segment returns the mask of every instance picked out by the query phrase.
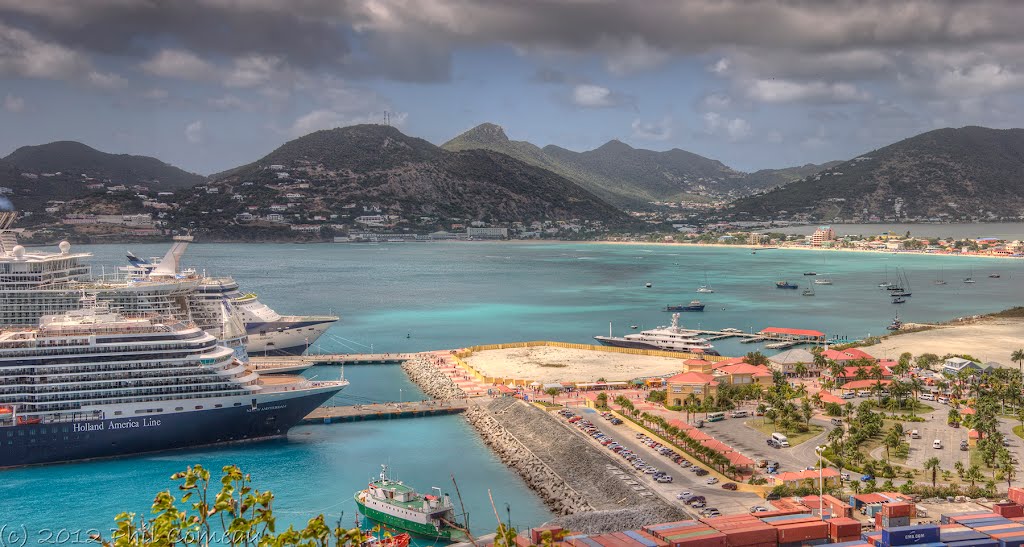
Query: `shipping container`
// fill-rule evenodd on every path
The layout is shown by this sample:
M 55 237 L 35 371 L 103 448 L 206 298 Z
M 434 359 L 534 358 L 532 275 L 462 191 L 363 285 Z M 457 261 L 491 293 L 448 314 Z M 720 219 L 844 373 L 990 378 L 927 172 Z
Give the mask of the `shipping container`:
M 849 541 L 836 543 L 832 543 L 830 547 L 865 547 L 871 545 L 866 542 L 858 540 L 853 540 Z
M 1017 487 L 1010 487 L 1008 491 L 1008 498 L 1015 503 L 1022 505 L 1024 505 L 1024 489 Z
M 988 536 L 977 531 L 971 530 L 959 531 L 961 530 L 951 531 L 940 529 L 940 542 L 948 543 L 972 540 L 988 539 Z
M 642 530 L 650 532 L 650 531 L 685 526 L 695 526 L 701 524 L 697 521 L 691 520 L 685 521 L 677 521 L 673 522 L 656 524 L 643 527 Z
M 890 517 L 908 517 L 912 516 L 913 505 L 908 503 L 890 503 L 888 504 L 883 504 L 882 514 Z
M 935 525 L 922 524 L 920 525 L 886 528 L 882 530 L 882 542 L 891 547 L 896 547 L 906 545 L 916 545 L 939 542 L 939 527 Z
M 837 517 L 829 520 L 829 537 L 836 541 L 838 537 L 859 536 L 861 529 L 861 523 L 851 518 Z
M 835 539 L 832 543 L 846 543 L 853 542 L 861 544 L 866 544 L 860 537 L 856 535 L 850 536 L 843 536 Z
M 726 547 L 725 539 L 725 535 L 718 532 L 713 533 L 715 534 L 704 535 L 687 538 L 683 538 L 671 540 L 667 540 L 670 547 Z
M 948 547 L 999 547 L 999 541 L 987 538 L 975 539 L 963 541 L 959 541 L 946 543 Z
M 828 537 L 828 523 L 821 521 L 785 525 L 777 528 L 778 534 L 778 540 L 780 544 L 785 543 L 804 542 L 810 540 L 819 539 Z
M 727 530 L 721 530 L 726 536 L 726 543 L 727 547 L 744 547 L 757 544 L 766 543 L 773 543 L 777 542 L 778 536 L 775 528 L 761 523 L 753 527 L 739 528 Z
M 702 524 L 698 526 L 682 526 L 650 531 L 655 536 L 664 539 L 672 535 L 678 535 L 686 533 L 706 533 L 716 531 L 711 528 Z
M 660 534 L 657 536 L 671 543 L 671 542 L 675 540 L 705 537 L 711 537 L 721 535 L 724 539 L 724 534 L 716 530 L 709 528 L 705 528 L 700 530 L 690 531 L 677 530 L 670 533 Z
M 783 522 L 794 521 L 800 521 L 797 519 L 801 519 L 821 520 L 814 517 L 809 513 L 804 512 L 802 513 L 792 514 L 783 516 L 765 517 L 759 519 L 768 523 Z
M 974 515 L 985 514 L 990 513 L 986 511 L 969 511 L 967 512 L 962 512 L 942 514 L 940 517 L 940 521 L 942 524 L 953 523 L 957 522 L 957 518 L 962 517 L 966 517 Z
M 1024 524 L 1013 522 L 1009 522 L 1011 523 L 980 527 L 973 529 L 979 532 L 990 536 L 998 533 L 1004 535 L 1008 532 L 1017 532 L 1024 533 Z
M 886 517 L 883 515 L 878 515 L 881 516 L 880 523 L 882 528 L 887 528 L 904 527 L 910 525 L 910 517 Z
M 633 531 L 632 530 L 623 532 L 627 535 L 635 539 L 647 547 L 667 547 L 667 542 L 642 531 Z
M 1008 524 L 1012 524 L 1013 522 L 1006 518 L 997 516 L 988 518 L 964 521 L 963 524 L 973 529 L 975 529 L 997 525 Z
M 1010 503 L 999 503 L 993 505 L 993 511 L 999 515 L 1007 518 L 1024 516 L 1024 506 L 1012 502 Z
M 1003 538 L 998 539 L 1000 547 L 1021 547 L 1024 543 L 1024 535 L 1019 536 Z

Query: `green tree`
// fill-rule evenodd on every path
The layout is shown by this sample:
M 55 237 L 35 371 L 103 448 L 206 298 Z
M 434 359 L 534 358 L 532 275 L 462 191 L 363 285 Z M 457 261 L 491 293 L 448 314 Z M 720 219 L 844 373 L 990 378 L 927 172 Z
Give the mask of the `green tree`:
M 553 404 L 555 403 L 555 397 L 560 394 L 561 390 L 557 388 L 552 387 L 544 390 L 545 393 L 550 396 Z M 607 396 L 605 396 L 604 406 L 608 405 L 607 404 Z M 600 395 L 604 395 L 603 393 Z
M 941 465 L 940 460 L 936 457 L 930 457 L 924 464 L 924 468 L 931 471 L 931 477 L 933 489 L 936 485 L 938 472 Z
M 604 392 L 600 392 L 596 398 L 596 404 L 598 408 L 603 409 L 607 409 L 608 399 L 608 395 Z
M 1019 371 L 1024 375 L 1024 349 L 1016 349 L 1011 355 L 1011 360 L 1017 362 L 1019 367 Z

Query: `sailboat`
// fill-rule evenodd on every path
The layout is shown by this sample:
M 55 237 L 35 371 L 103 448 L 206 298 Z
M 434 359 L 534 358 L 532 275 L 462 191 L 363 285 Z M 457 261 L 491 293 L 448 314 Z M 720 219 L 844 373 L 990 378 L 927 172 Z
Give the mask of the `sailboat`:
M 705 283 L 698 288 L 695 292 L 702 293 L 714 293 L 714 291 L 708 282 L 706 270 L 704 271 Z
M 947 283 L 946 282 L 943 278 L 942 274 L 942 270 L 940 267 L 940 270 L 939 275 L 937 279 L 935 279 L 933 283 L 936 285 L 944 285 Z
M 971 275 L 963 280 L 963 282 L 967 284 L 972 284 L 976 282 L 973 278 L 973 265 L 971 268 Z
M 815 293 L 813 287 L 808 287 L 802 291 L 802 295 L 805 296 L 815 296 Z
M 812 282 L 816 285 L 832 285 L 833 283 L 831 278 L 829 274 L 824 274 L 824 277 L 818 278 Z
M 879 288 L 884 289 L 890 289 L 894 286 L 893 285 L 888 279 L 887 266 L 886 264 L 885 271 L 885 278 L 883 282 L 879 283 Z
M 909 279 L 904 271 L 898 271 L 897 275 L 898 275 L 897 285 L 895 289 L 890 289 L 890 296 L 895 297 L 911 297 L 911 291 L 909 283 Z

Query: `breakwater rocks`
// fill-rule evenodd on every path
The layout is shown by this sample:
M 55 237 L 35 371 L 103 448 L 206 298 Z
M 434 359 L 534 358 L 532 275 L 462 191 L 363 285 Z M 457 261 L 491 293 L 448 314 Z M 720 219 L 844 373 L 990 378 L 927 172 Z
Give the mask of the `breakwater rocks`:
M 419 355 L 402 363 L 401 367 L 410 379 L 414 383 L 425 393 L 434 399 L 440 400 L 463 399 L 467 397 L 466 393 L 460 388 L 447 376 L 442 373 L 434 363 L 434 358 L 430 356 Z
M 628 484 L 611 472 L 627 473 L 618 463 L 546 412 L 516 399 L 502 398 L 472 406 L 465 416 L 506 465 L 516 470 L 555 513 L 568 520 L 572 530 L 589 533 L 638 528 L 645 525 L 687 518 L 682 512 L 645 488 Z
M 491 413 L 479 406 L 471 406 L 466 415 L 467 419 L 483 437 L 485 443 L 492 448 L 502 461 L 509 467 L 517 471 L 528 484 L 556 514 L 567 515 L 594 509 L 583 496 L 571 488 L 549 467 L 538 457 L 503 427 Z

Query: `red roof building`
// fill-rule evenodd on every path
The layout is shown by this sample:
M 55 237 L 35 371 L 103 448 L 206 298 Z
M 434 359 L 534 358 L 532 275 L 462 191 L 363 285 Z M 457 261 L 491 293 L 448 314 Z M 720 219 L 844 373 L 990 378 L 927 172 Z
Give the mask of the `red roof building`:
M 814 330 L 785 328 L 772 327 L 768 327 L 759 332 L 759 334 L 776 337 L 796 339 L 824 339 L 825 334 L 819 331 Z
M 707 397 L 717 395 L 717 387 L 719 383 L 712 374 L 691 371 L 678 374 L 666 379 L 667 387 L 667 404 L 674 406 L 681 406 L 686 399 L 692 394 L 699 400 L 703 400 Z
M 796 487 L 810 485 L 817 485 L 820 477 L 826 485 L 838 485 L 840 473 L 835 469 L 826 467 L 820 470 L 820 475 L 818 470 L 808 470 L 793 472 L 786 472 L 777 474 L 772 477 L 776 485 L 784 485 L 792 487 Z

